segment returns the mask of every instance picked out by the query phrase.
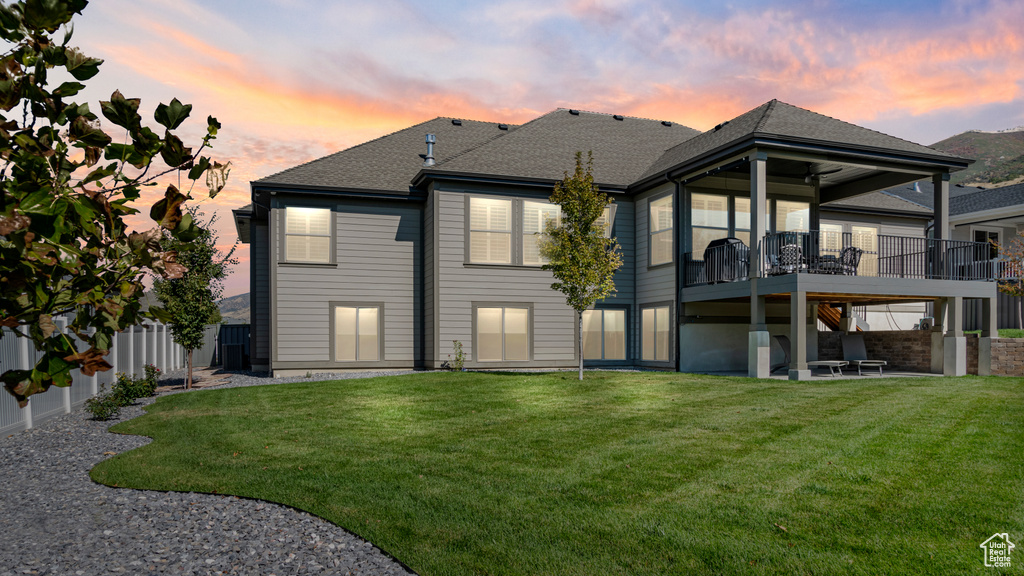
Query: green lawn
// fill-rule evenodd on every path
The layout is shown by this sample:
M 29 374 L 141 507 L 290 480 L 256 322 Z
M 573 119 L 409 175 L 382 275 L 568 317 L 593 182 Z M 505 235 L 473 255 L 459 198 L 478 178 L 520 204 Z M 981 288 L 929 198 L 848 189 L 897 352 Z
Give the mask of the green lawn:
M 1024 329 L 998 329 L 999 337 L 1004 338 L 1024 338 Z M 979 334 L 980 336 L 981 330 L 974 330 L 972 331 L 967 331 L 964 333 L 971 334 Z
M 662 373 L 590 372 L 580 384 L 573 373 L 539 374 L 426 373 L 411 376 L 203 391 L 160 398 L 144 417 L 117 425 L 114 431 L 151 436 L 155 442 L 99 464 L 92 478 L 109 485 L 241 495 L 283 503 L 312 512 L 370 540 L 423 575 L 486 574 L 987 574 L 979 544 L 998 530 L 1019 544 L 1012 572 L 1024 563 L 1024 472 L 1024 383 L 1019 379 L 989 377 L 822 380 L 800 383 Z

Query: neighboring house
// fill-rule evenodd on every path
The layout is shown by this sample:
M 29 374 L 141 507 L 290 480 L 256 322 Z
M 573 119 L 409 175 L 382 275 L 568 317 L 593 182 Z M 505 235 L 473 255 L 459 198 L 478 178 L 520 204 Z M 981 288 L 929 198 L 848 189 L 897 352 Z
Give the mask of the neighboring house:
M 816 358 L 816 308 L 932 303 L 948 313 L 943 371 L 954 375 L 966 372 L 966 343 L 962 333 L 961 299 L 980 299 L 991 309 L 996 287 L 973 267 L 980 244 L 923 237 L 927 220 L 948 221 L 949 173 L 965 168 L 970 161 L 773 100 L 703 134 L 669 122 L 560 109 L 518 126 L 439 118 L 253 182 L 251 205 L 234 212 L 241 240 L 251 244 L 253 365 L 279 373 L 372 368 L 436 368 L 449 357 L 453 340 L 462 342 L 470 368 L 556 368 L 576 365 L 574 314 L 541 266 L 535 235 L 559 210 L 546 202 L 554 183 L 572 168 L 575 151 L 593 151 L 595 182 L 616 201 L 607 215 L 625 261 L 615 278 L 618 291 L 584 316 L 585 360 L 589 366 L 624 365 L 691 371 L 743 371 L 756 376 L 767 376 L 770 335 L 787 334 L 794 344 L 790 378 L 807 378 L 807 361 Z M 936 212 L 875 191 L 926 178 L 935 183 Z M 738 238 L 743 244 L 722 244 L 724 238 Z M 426 134 L 436 139 L 427 153 Z
M 992 273 L 1015 275 L 1019 273 L 1005 267 L 1001 262 L 996 245 L 1005 245 L 1024 230 L 1024 183 L 995 188 L 986 188 L 955 186 L 950 190 L 949 219 L 949 237 L 955 240 L 973 241 L 987 244 L 987 257 L 993 262 Z M 930 183 L 919 184 L 891 189 L 885 192 L 916 204 L 930 212 L 932 208 L 934 195 Z M 998 328 L 1024 328 L 1019 322 L 1017 312 L 1021 300 L 1001 293 L 998 298 Z M 979 328 L 978 316 L 980 311 L 973 302 L 968 308 L 966 321 L 969 328 Z

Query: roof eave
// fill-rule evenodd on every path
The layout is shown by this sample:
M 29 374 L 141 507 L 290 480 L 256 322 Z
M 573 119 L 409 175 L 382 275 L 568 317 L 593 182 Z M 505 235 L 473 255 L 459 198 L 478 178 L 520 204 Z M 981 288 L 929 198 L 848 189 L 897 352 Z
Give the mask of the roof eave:
M 834 142 L 796 138 L 764 133 L 752 133 L 743 138 L 733 141 L 632 184 L 628 188 L 630 192 L 639 192 L 676 179 L 687 173 L 696 172 L 713 164 L 721 159 L 733 156 L 746 149 L 757 147 L 783 149 L 799 148 L 804 151 L 838 154 L 862 159 L 869 158 L 910 163 L 918 165 L 940 167 L 953 172 L 967 168 L 975 160 L 956 157 L 923 155 L 889 149 L 844 144 L 840 145 Z
M 410 188 L 404 191 L 392 190 L 357 188 L 327 186 L 292 184 L 275 184 L 256 181 L 250 183 L 253 192 L 263 191 L 275 193 L 325 195 L 348 197 L 407 200 L 421 200 L 426 196 L 423 191 Z
M 550 189 L 561 179 L 534 178 L 514 176 L 476 173 L 434 170 L 421 170 L 412 181 L 412 186 L 416 188 L 425 187 L 430 181 L 439 180 L 444 180 L 485 184 L 495 184 L 515 186 L 537 187 Z M 623 193 L 627 191 L 627 185 L 595 182 L 596 186 L 602 191 Z

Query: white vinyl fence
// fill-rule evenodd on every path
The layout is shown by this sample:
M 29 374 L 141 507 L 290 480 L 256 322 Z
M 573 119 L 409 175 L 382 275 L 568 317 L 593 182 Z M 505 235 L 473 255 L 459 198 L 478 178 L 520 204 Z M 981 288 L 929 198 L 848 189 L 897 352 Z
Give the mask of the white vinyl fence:
M 168 327 L 162 324 L 147 322 L 117 334 L 107 360 L 114 368 L 90 377 L 84 376 L 77 369 L 72 371 L 72 386 L 63 388 L 53 386 L 45 393 L 32 395 L 26 408 L 19 408 L 15 399 L 5 390 L 0 390 L 0 436 L 30 428 L 58 415 L 68 413 L 99 392 L 104 385 L 108 392 L 118 372 L 143 377 L 145 364 L 152 364 L 164 372 L 185 367 L 187 359 L 183 348 L 173 342 Z M 41 356 L 29 339 L 18 337 L 7 328 L 3 328 L 4 333 L 0 343 L 0 372 L 12 369 L 30 369 Z M 67 327 L 67 318 L 55 318 L 60 331 Z M 84 341 L 78 343 L 80 351 L 86 348 Z M 216 327 L 210 326 L 207 331 L 215 331 Z M 195 361 L 196 368 L 204 365 Z M 201 353 L 197 349 L 194 358 Z

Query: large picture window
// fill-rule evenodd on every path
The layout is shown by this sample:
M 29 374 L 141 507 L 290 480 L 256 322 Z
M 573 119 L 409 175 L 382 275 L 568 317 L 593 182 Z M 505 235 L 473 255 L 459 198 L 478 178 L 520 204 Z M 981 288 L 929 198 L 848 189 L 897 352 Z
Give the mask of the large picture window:
M 472 197 L 469 202 L 470 218 L 469 232 L 470 252 L 470 261 L 476 263 L 501 264 L 512 264 L 512 200 Z
M 285 212 L 285 261 L 292 262 L 331 263 L 331 210 L 327 208 L 316 208 L 286 207 Z
M 560 216 L 560 209 L 558 205 L 545 202 L 523 201 L 523 265 L 541 265 L 548 261 L 540 255 L 539 242 L 549 222 L 553 222 L 557 226 Z
M 530 359 L 529 308 L 507 307 L 477 307 L 475 320 L 476 335 L 475 352 L 476 360 L 482 362 L 507 361 L 525 361 Z
M 669 306 L 664 306 L 642 308 L 642 350 L 641 359 L 647 361 L 669 361 L 670 323 Z
M 673 199 L 671 195 L 667 195 L 651 201 L 649 205 L 649 236 L 650 264 L 651 266 L 673 262 Z
M 692 251 L 694 255 L 702 254 L 709 243 L 714 240 L 729 237 L 729 196 L 693 193 L 691 197 L 691 217 L 693 238 L 692 243 Z M 747 208 L 749 229 L 749 198 Z M 749 232 L 746 239 L 749 244 Z
M 381 343 L 380 334 L 380 306 L 335 306 L 334 311 L 334 360 L 340 362 L 369 361 L 377 361 L 381 359 L 380 347 Z
M 584 360 L 626 360 L 626 353 L 625 310 L 619 309 L 597 309 L 584 311 L 582 319 L 583 330 L 582 335 Z

